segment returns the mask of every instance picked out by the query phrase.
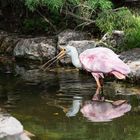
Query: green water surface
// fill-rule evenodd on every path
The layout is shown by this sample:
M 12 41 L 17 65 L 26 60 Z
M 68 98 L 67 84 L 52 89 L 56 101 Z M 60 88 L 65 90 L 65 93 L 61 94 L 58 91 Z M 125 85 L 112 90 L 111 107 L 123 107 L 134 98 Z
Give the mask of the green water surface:
M 80 97 L 82 102 L 85 100 L 91 100 L 93 94 L 95 93 L 96 87 L 94 80 L 91 75 L 81 74 L 77 72 L 64 72 L 59 73 L 55 72 L 46 73 L 46 78 L 42 80 L 41 76 L 40 79 L 35 81 L 27 81 L 23 78 L 19 76 L 7 75 L 1 75 L 0 82 L 0 106 L 3 108 L 22 123 L 25 129 L 34 134 L 35 136 L 32 140 L 140 140 L 140 95 L 136 94 L 128 95 L 127 93 L 117 94 L 116 93 L 117 82 L 105 82 L 104 93 L 106 98 L 113 100 L 120 99 L 125 99 L 130 103 L 132 107 L 131 111 L 127 113 L 123 116 L 115 119 L 109 122 L 92 122 L 88 120 L 84 117 L 80 111 L 73 117 L 67 117 L 66 114 L 67 109 L 72 105 L 73 97 L 77 96 Z M 138 88 L 133 85 L 128 84 L 122 87 L 125 89 L 126 87 Z

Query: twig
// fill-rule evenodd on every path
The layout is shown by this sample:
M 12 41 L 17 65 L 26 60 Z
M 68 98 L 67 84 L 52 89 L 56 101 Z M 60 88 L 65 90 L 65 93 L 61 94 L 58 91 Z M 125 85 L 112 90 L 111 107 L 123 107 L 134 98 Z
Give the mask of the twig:
M 50 24 L 50 25 L 54 30 L 56 33 L 57 31 L 56 27 L 51 23 L 53 22 L 51 22 L 41 13 L 37 10 L 37 12 L 42 18 L 43 16 L 43 18 L 46 22 Z
M 69 11 L 65 11 L 64 10 L 65 14 L 67 14 L 75 18 L 88 22 L 90 22 L 90 24 L 93 23 L 95 23 L 95 21 L 90 19 L 88 19 L 84 17 L 79 16 Z
M 110 11 L 114 12 L 124 9 L 128 9 L 124 7 L 120 7 L 115 9 L 110 10 Z
M 126 9 L 128 8 L 122 7 L 118 7 L 120 8 L 106 10 L 107 14 L 109 12 L 116 12 L 120 10 Z
M 87 25 L 91 24 L 91 22 L 84 22 L 80 24 L 75 27 L 75 30 L 80 27 L 82 26 L 82 28 L 85 26 L 89 26 Z

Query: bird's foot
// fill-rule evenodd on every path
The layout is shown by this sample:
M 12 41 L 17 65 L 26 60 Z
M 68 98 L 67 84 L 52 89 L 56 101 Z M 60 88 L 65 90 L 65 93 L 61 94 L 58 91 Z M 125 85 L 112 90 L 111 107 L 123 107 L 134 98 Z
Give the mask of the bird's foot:
M 102 96 L 99 94 L 95 94 L 92 99 L 94 101 L 104 101 L 105 100 L 104 96 Z
M 118 106 L 123 104 L 127 102 L 126 100 L 116 100 L 118 101 L 114 101 L 111 103 L 115 106 Z

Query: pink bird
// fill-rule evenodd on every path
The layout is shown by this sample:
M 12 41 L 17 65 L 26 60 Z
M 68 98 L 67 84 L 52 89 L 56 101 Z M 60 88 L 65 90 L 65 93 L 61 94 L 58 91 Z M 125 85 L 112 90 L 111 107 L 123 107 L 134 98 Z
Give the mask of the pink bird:
M 82 106 L 81 110 L 80 110 L 84 117 L 85 117 L 89 120 L 93 122 L 105 122 L 110 121 L 115 118 L 117 118 L 123 116 L 123 115 L 131 110 L 131 105 L 126 102 L 125 102 L 121 104 L 116 106 L 111 103 L 104 101 L 105 102 L 101 101 L 85 101 L 83 105 Z
M 62 48 L 62 51 L 54 58 L 43 65 L 42 68 L 44 67 L 51 62 L 51 63 L 48 67 L 58 59 L 59 59 L 65 55 L 66 54 L 70 55 L 72 60 L 72 63 L 76 68 L 83 69 L 91 73 L 93 77 L 94 77 L 97 84 L 97 89 L 98 89 L 96 94 L 100 93 L 99 92 L 99 89 L 101 89 L 101 84 L 99 79 L 102 78 L 104 78 L 104 74 L 113 74 L 116 78 L 121 79 L 125 79 L 125 78 L 130 72 L 130 68 L 119 58 L 117 54 L 114 53 L 111 49 L 103 47 L 98 47 L 90 49 L 88 49 L 84 51 L 79 55 L 77 50 L 75 47 L 67 45 L 65 48 Z

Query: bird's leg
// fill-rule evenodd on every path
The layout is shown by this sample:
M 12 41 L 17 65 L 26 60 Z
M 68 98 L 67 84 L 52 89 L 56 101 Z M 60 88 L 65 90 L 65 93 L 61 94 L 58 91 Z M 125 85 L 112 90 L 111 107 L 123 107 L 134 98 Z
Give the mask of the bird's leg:
M 97 88 L 95 93 L 92 99 L 93 100 L 100 100 L 100 94 L 101 88 L 102 88 L 98 77 L 94 76 L 95 80 L 97 84 Z
M 99 80 L 101 86 L 101 90 L 100 93 L 101 91 L 101 96 L 103 96 L 101 97 L 103 101 L 104 99 L 102 98 L 104 98 L 103 89 L 103 79 L 102 78 L 100 79 Z

